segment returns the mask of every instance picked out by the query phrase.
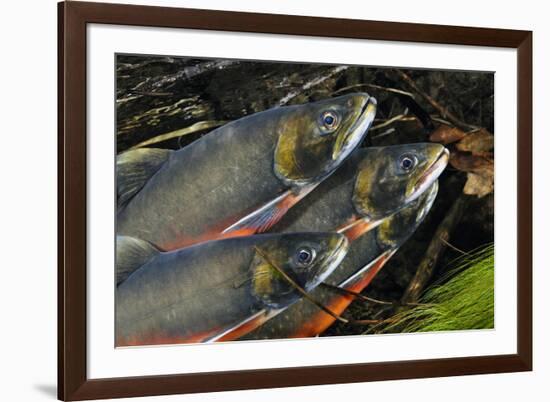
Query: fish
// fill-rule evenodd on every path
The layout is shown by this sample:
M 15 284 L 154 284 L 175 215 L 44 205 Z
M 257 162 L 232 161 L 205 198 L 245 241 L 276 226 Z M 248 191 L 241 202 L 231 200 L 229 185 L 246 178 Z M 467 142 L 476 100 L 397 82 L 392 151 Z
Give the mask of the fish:
M 350 243 L 349 249 L 344 259 L 338 267 L 324 282 L 357 293 L 363 291 L 404 242 L 409 239 L 427 215 L 436 197 L 439 183 L 435 181 L 430 188 L 398 212 L 384 219 L 381 224 L 367 233 Z M 323 311 L 308 300 L 302 299 L 285 310 L 272 315 L 257 328 L 245 334 L 239 332 L 239 340 L 251 340 L 312 337 L 321 334 L 335 321 L 334 317 Z M 310 293 L 311 297 L 340 316 L 354 299 L 354 295 L 342 294 L 321 284 Z M 219 341 L 233 340 L 233 336 L 227 336 Z
M 378 225 L 387 217 L 397 212 L 419 197 L 425 190 L 435 182 L 447 165 L 449 158 L 449 151 L 440 144 L 428 143 L 414 143 L 401 145 L 363 148 L 356 150 L 348 160 L 333 175 L 318 186 L 314 191 L 291 210 L 272 228 L 270 232 L 323 231 L 337 231 L 343 233 L 352 241 Z
M 299 300 L 305 292 L 311 291 L 333 271 L 343 259 L 348 249 L 348 241 L 344 235 L 336 233 L 286 233 L 282 234 L 263 234 L 210 241 L 168 252 L 161 251 L 139 239 L 125 238 L 123 249 L 130 250 L 127 254 L 119 253 L 118 258 L 126 258 L 124 266 L 139 265 L 116 289 L 115 327 L 117 347 L 128 346 L 207 342 L 236 326 L 246 324 L 253 329 L 255 317 L 271 311 L 280 311 Z
M 385 219 L 413 203 L 436 181 L 447 165 L 450 153 L 442 145 L 430 143 L 418 143 L 381 147 L 371 147 L 356 150 L 337 172 L 317 187 L 312 193 L 286 214 L 284 218 L 271 229 L 272 232 L 291 232 L 308 230 L 323 231 L 335 231 L 345 234 L 350 242 L 354 242 L 366 233 L 383 223 Z M 370 261 L 374 257 L 368 256 L 362 261 L 354 261 L 348 265 L 344 264 L 336 270 L 329 279 L 339 281 L 354 274 L 353 268 L 360 270 L 366 261 Z M 245 335 L 244 330 L 238 332 L 225 334 L 221 341 L 232 340 Z M 260 319 L 266 322 L 274 316 L 273 311 L 271 316 L 264 315 Z M 295 308 L 281 315 L 285 317 L 291 315 Z
M 117 234 L 147 241 L 163 251 L 170 251 L 205 241 L 265 232 L 283 216 L 294 205 L 337 169 L 363 140 L 376 115 L 376 99 L 365 93 L 354 93 L 313 103 L 273 108 L 234 121 L 214 130 L 187 146 L 177 151 L 148 148 L 126 151 L 117 156 L 117 213 L 116 220 Z

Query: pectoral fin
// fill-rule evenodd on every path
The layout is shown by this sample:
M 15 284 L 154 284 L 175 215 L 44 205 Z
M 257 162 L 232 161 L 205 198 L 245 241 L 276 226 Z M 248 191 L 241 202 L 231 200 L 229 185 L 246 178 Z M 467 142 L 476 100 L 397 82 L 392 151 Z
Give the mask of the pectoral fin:
M 117 286 L 125 280 L 136 270 L 160 252 L 159 250 L 149 243 L 145 241 L 128 236 L 117 236 L 116 243 L 116 259 L 115 263 L 116 273 L 116 280 Z
M 311 184 L 300 188 L 298 192 L 292 190 L 288 190 L 274 199 L 254 211 L 222 231 L 225 234 L 230 232 L 246 230 L 255 233 L 261 233 L 266 231 L 279 221 L 286 213 L 289 209 L 315 188 L 317 184 Z
M 219 342 L 230 341 L 238 339 L 244 336 L 250 332 L 257 328 L 276 315 L 283 310 L 269 310 L 271 311 L 262 310 L 232 327 L 221 333 L 207 340 L 207 342 Z
M 117 187 L 117 202 L 118 208 L 123 206 L 137 193 L 142 189 L 145 184 L 160 168 L 166 161 L 172 151 L 170 150 L 151 148 L 143 148 L 124 152 L 117 156 L 116 163 Z
M 375 228 L 383 222 L 383 219 L 377 220 L 370 220 L 366 218 L 354 218 L 349 222 L 337 228 L 336 231 L 343 234 L 347 237 L 349 241 L 353 241 L 360 237 L 371 230 Z

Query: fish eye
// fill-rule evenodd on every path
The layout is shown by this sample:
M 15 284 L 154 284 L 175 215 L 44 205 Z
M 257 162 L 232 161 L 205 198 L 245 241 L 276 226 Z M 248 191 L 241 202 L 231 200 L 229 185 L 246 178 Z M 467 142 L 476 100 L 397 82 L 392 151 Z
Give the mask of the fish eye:
M 399 165 L 401 169 L 407 172 L 411 170 L 416 166 L 417 160 L 414 156 L 406 154 L 407 155 L 402 155 L 400 158 Z
M 306 266 L 312 263 L 312 262 L 315 258 L 316 254 L 314 250 L 308 247 L 302 247 L 297 251 L 296 256 L 296 260 L 299 265 Z
M 321 122 L 325 130 L 329 131 L 330 132 L 334 131 L 337 127 L 339 123 L 339 119 L 337 114 L 333 111 L 326 111 L 321 114 Z

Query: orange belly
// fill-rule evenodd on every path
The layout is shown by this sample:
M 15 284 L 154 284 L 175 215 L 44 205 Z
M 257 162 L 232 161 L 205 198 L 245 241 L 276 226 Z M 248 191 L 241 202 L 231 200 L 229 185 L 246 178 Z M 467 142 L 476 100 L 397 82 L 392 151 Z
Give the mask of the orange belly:
M 299 338 L 316 336 L 325 331 L 328 327 L 334 323 L 335 318 L 319 309 L 319 312 L 315 315 L 305 324 L 293 334 L 288 337 L 293 338 Z M 344 288 L 357 293 L 363 291 L 369 285 L 376 275 L 383 267 L 394 253 L 384 254 L 384 255 L 378 259 L 370 269 L 360 278 L 352 284 Z M 338 315 L 342 314 L 355 298 L 353 295 L 340 295 L 335 293 L 334 297 L 325 306 Z

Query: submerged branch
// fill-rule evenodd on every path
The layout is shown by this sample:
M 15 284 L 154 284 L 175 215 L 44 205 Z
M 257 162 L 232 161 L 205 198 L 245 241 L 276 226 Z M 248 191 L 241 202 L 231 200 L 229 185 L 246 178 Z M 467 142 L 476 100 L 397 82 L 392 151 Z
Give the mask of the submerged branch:
M 383 91 L 404 95 L 409 97 L 414 98 L 414 94 L 399 89 L 387 87 L 380 86 L 375 84 L 362 83 L 360 84 L 356 84 L 347 86 L 339 89 L 332 94 L 334 95 L 339 94 L 347 91 L 352 89 L 363 88 L 371 88 Z
M 413 116 L 411 116 L 404 114 L 400 114 L 398 115 L 393 117 L 389 119 L 388 119 L 382 123 L 375 125 L 370 128 L 370 131 L 375 131 L 381 129 L 390 125 L 398 121 L 410 121 L 417 120 L 417 118 Z
M 322 83 L 333 76 L 342 72 L 348 69 L 348 66 L 339 66 L 332 69 L 325 75 L 316 78 L 309 81 L 304 84 L 299 88 L 289 93 L 282 98 L 281 98 L 279 102 L 279 106 L 283 106 L 303 92 Z
M 138 91 L 140 92 L 153 93 L 160 88 L 168 87 L 172 85 L 177 81 L 188 80 L 197 76 L 213 70 L 222 69 L 240 62 L 233 60 L 215 60 L 213 61 L 208 61 L 192 66 L 186 67 L 176 73 L 164 75 L 152 78 L 148 78 L 144 81 L 136 85 L 131 91 L 134 92 Z
M 428 282 L 432 276 L 435 268 L 439 260 L 443 254 L 452 232 L 462 217 L 469 197 L 461 193 L 451 207 L 446 216 L 439 225 L 431 241 L 423 258 L 418 267 L 414 277 L 410 282 L 401 299 L 402 304 L 417 302 Z
M 117 74 L 128 73 L 152 64 L 173 64 L 175 61 L 175 59 L 171 57 L 164 57 L 160 58 L 153 58 L 149 59 L 136 63 L 117 63 Z
M 460 119 L 444 107 L 429 95 L 421 89 L 418 86 L 410 76 L 404 72 L 398 69 L 392 69 L 406 85 L 416 92 L 423 98 L 435 109 L 445 118 L 451 122 L 458 127 L 463 129 L 467 131 L 472 130 L 480 128 L 479 127 L 466 123 Z
M 325 287 L 329 289 L 344 295 L 348 295 L 357 298 L 362 301 L 370 303 L 391 306 L 400 306 L 404 305 L 397 301 L 385 301 L 366 296 L 360 293 L 344 288 L 326 283 L 321 283 L 320 287 L 321 286 Z M 418 306 L 427 305 L 424 303 L 411 303 L 404 304 L 407 306 Z
M 202 121 L 185 128 L 176 130 L 168 133 L 162 134 L 139 143 L 129 148 L 130 149 L 135 149 L 166 141 L 175 138 L 184 136 L 198 132 L 218 127 L 226 123 L 226 121 Z

